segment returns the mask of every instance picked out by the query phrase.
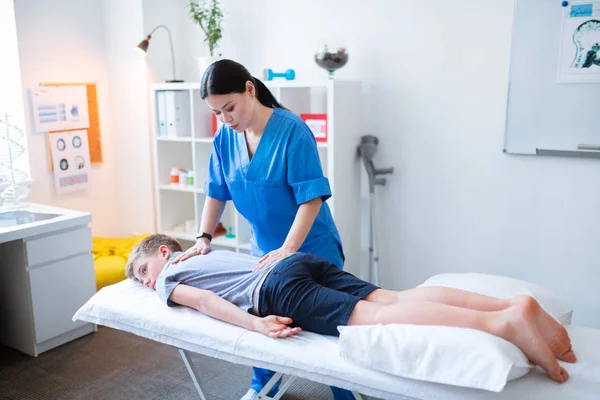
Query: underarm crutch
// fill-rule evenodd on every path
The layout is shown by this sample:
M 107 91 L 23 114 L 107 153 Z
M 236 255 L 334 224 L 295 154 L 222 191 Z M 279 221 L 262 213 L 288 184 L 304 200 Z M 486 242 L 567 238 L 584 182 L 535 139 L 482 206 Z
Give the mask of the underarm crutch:
M 360 144 L 358 148 L 358 152 L 363 161 L 368 176 L 369 184 L 369 206 L 370 210 L 369 239 L 369 275 L 368 280 L 379 287 L 379 264 L 376 235 L 376 221 L 375 198 L 375 186 L 380 185 L 382 186 L 386 184 L 386 178 L 376 176 L 380 175 L 393 174 L 394 167 L 378 169 L 373 165 L 373 158 L 376 152 L 379 141 L 377 137 L 370 135 L 361 136 Z

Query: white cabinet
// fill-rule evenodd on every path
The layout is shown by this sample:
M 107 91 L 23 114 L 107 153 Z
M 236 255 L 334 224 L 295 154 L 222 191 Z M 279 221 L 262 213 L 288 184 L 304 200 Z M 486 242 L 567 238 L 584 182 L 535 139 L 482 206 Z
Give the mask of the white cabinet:
M 154 177 L 156 205 L 156 227 L 159 232 L 170 234 L 183 242 L 184 247 L 193 244 L 200 221 L 205 197 L 203 188 L 212 147 L 212 114 L 200 95 L 200 82 L 185 83 L 164 83 L 151 85 L 152 120 L 154 157 Z M 305 84 L 293 81 L 279 82 L 265 82 L 277 99 L 285 106 L 297 114 L 327 114 L 328 137 L 326 143 L 317 143 L 325 175 L 329 178 L 333 196 L 328 201 L 341 236 L 346 257 L 345 269 L 355 274 L 359 273 L 360 225 L 360 165 L 357 153 L 357 148 L 362 131 L 361 86 L 360 82 L 330 80 L 315 84 Z M 235 209 L 232 202 L 228 202 L 221 221 L 231 235 L 216 237 L 212 242 L 213 247 L 250 252 L 250 226 Z M 170 175 L 173 168 L 181 168 L 191 171 L 194 185 L 171 184 Z M 175 115 L 181 129 L 160 129 L 169 121 L 168 113 Z M 166 103 L 167 98 L 174 99 L 185 104 Z M 189 118 L 181 123 L 180 118 Z
M 86 213 L 34 205 L 30 205 L 18 211 L 30 211 L 36 213 L 55 214 L 54 218 L 0 229 L 0 342 L 30 355 L 34 356 L 95 330 L 95 325 L 72 321 L 73 314 L 96 292 L 93 258 L 91 251 L 92 243 L 90 230 L 88 224 L 92 215 Z M 0 208 L 0 213 L 9 211 Z
M 30 270 L 31 299 L 32 304 L 36 343 L 41 343 L 58 336 L 68 331 L 84 326 L 84 322 L 79 321 L 73 322 L 72 318 L 75 313 L 93 294 L 95 286 L 93 284 L 95 279 L 93 269 L 85 267 L 93 264 L 93 256 L 89 252 L 51 263 L 43 267 Z
M 25 245 L 28 265 L 33 266 L 45 263 L 50 261 L 67 257 L 80 251 L 89 253 L 92 248 L 92 239 L 91 230 L 87 227 L 83 227 L 79 229 L 64 231 L 52 235 L 32 238 L 26 240 Z

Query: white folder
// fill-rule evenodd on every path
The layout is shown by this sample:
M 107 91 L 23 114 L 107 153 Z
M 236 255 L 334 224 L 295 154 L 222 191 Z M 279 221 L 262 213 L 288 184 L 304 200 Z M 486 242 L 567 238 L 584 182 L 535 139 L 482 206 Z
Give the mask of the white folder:
M 159 137 L 164 137 L 168 136 L 167 127 L 166 96 L 164 91 L 156 91 L 157 110 L 157 114 L 158 134 Z
M 180 90 L 171 90 L 169 91 L 165 91 L 166 100 L 167 130 L 167 136 L 172 137 L 191 137 L 191 126 L 190 105 L 189 92 Z

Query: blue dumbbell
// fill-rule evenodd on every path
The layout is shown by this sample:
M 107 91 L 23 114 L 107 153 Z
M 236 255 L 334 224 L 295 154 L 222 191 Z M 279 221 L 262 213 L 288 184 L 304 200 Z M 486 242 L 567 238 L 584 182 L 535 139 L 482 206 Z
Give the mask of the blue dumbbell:
M 279 73 L 273 72 L 273 70 L 269 68 L 265 68 L 263 72 L 263 78 L 268 81 L 273 80 L 273 78 L 284 78 L 287 80 L 294 80 L 295 78 L 295 71 L 292 69 L 288 69 L 284 72 L 283 73 Z

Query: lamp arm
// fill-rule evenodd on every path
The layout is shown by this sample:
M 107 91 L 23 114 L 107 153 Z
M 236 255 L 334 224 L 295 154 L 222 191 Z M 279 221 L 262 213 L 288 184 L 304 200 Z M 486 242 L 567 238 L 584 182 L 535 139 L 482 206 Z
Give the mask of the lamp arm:
M 176 75 L 175 59 L 174 55 L 174 51 L 171 34 L 170 30 L 167 26 L 163 25 L 158 25 L 148 34 L 149 38 L 157 29 L 162 28 L 166 29 L 168 33 L 169 42 L 170 46 L 172 60 L 173 76 L 173 80 L 175 81 L 177 80 Z

